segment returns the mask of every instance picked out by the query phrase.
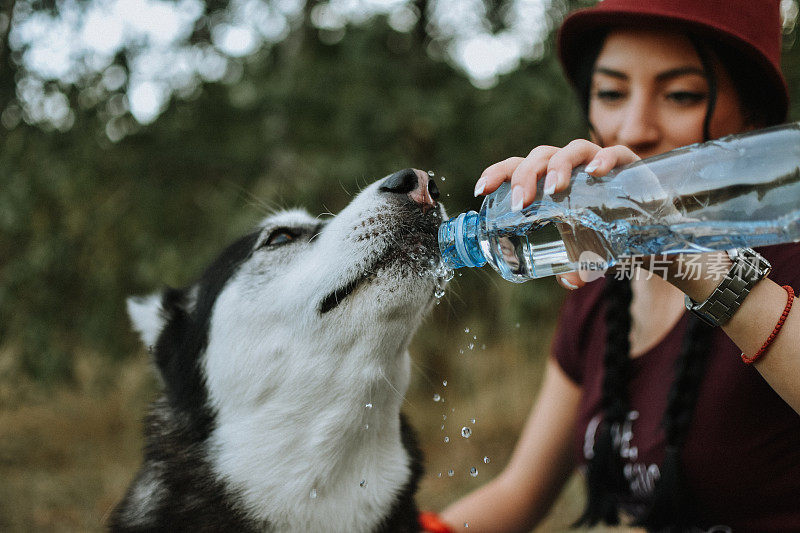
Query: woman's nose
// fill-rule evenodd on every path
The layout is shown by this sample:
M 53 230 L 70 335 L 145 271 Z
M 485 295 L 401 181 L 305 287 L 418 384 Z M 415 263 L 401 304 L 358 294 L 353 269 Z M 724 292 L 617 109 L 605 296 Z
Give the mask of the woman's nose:
M 623 111 L 617 134 L 617 142 L 626 146 L 641 156 L 655 150 L 660 142 L 661 136 L 656 106 L 651 104 L 645 97 L 632 99 Z

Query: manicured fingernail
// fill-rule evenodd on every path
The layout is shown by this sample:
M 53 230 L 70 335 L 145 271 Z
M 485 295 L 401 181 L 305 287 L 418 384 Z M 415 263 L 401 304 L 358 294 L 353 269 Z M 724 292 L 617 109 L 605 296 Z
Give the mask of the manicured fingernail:
M 543 191 L 546 194 L 552 195 L 555 191 L 557 183 L 557 174 L 555 170 L 551 170 L 546 174 Z
M 512 188 L 511 209 L 513 211 L 518 211 L 522 210 L 523 204 L 523 191 L 522 187 L 517 185 Z
M 478 197 L 477 196 L 483 193 L 484 190 L 486 185 L 486 179 L 482 177 L 476 182 L 474 190 L 474 196 Z
M 595 171 L 600 166 L 601 162 L 599 159 L 594 159 L 584 168 L 585 172 L 590 173 Z
M 579 288 L 578 286 L 573 284 L 566 279 L 560 276 L 559 280 L 562 285 L 566 288 L 570 290 L 574 290 Z

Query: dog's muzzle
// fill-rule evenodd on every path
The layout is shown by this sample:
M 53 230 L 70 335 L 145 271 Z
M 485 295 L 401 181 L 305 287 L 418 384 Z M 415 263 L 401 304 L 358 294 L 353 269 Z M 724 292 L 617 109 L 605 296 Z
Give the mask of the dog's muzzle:
M 440 194 L 437 186 L 435 182 L 427 173 L 420 170 L 408 168 L 397 172 L 385 178 L 379 189 L 382 192 L 401 194 L 405 194 L 415 203 L 421 206 L 423 211 L 427 211 L 435 206 Z

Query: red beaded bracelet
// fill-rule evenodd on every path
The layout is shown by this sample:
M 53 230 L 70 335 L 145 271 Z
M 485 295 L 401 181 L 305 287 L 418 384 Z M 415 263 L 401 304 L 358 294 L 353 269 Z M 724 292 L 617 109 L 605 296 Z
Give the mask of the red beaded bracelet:
M 448 524 L 444 523 L 436 513 L 427 511 L 421 511 L 418 516 L 418 522 L 422 531 L 428 533 L 454 533 L 454 531 Z
M 794 298 L 794 292 L 791 286 L 785 285 L 781 287 L 787 292 L 788 298 L 786 305 L 774 329 L 762 346 L 752 357 L 748 357 L 743 353 L 740 355 L 743 362 L 749 365 L 754 363 L 762 357 L 767 349 L 775 339 L 781 330 L 786 319 L 791 309 Z

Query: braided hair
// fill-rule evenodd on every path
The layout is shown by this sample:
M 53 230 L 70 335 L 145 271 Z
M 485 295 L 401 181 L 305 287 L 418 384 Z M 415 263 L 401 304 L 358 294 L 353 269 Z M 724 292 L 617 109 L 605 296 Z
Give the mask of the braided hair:
M 628 387 L 630 378 L 630 346 L 628 338 L 631 325 L 630 305 L 632 298 L 630 281 L 617 279 L 610 275 L 606 279 L 603 296 L 606 303 L 605 319 L 607 326 L 607 333 L 601 405 L 603 420 L 597 429 L 593 455 L 587 466 L 587 504 L 583 514 L 575 525 L 595 525 L 601 521 L 611 525 L 619 524 L 619 503 L 629 492 L 624 478 L 620 455 L 614 446 L 617 428 L 621 428 L 629 411 Z M 665 456 L 650 504 L 636 519 L 636 525 L 650 530 L 661 531 L 690 526 L 695 515 L 690 496 L 681 467 L 680 455 L 692 421 L 701 382 L 704 377 L 714 329 L 692 315 L 683 342 L 681 352 L 676 362 L 675 379 L 669 392 L 663 420 L 666 444 Z
M 617 279 L 609 274 L 604 289 L 607 333 L 601 403 L 602 419 L 596 431 L 593 452 L 587 466 L 587 501 L 585 511 L 574 525 L 595 525 L 602 521 L 610 525 L 619 524 L 619 504 L 630 492 L 623 474 L 622 461 L 614 443 L 619 441 L 618 430 L 622 428 L 630 409 L 628 390 L 631 373 L 629 334 L 631 329 L 630 307 L 632 298 L 631 281 Z M 653 495 L 647 507 L 635 517 L 635 525 L 651 531 L 680 531 L 693 524 L 696 514 L 681 463 L 681 453 L 689 431 L 711 349 L 713 329 L 691 314 L 680 353 L 676 361 L 675 375 L 667 400 L 667 405 L 662 422 L 665 434 L 665 454 Z M 710 139 L 709 124 L 715 107 L 717 82 L 711 59 L 712 53 L 731 76 L 745 112 L 745 118 L 750 124 L 763 125 L 773 122 L 766 107 L 754 95 L 752 80 L 745 79 L 740 73 L 748 69 L 733 69 L 735 56 L 725 47 L 713 42 L 708 46 L 690 33 L 688 37 L 696 51 L 709 84 L 709 99 L 703 126 L 704 141 Z M 595 131 L 588 117 L 592 70 L 606 37 L 605 32 L 594 36 L 596 41 L 579 65 L 576 86 L 590 130 Z

